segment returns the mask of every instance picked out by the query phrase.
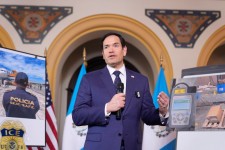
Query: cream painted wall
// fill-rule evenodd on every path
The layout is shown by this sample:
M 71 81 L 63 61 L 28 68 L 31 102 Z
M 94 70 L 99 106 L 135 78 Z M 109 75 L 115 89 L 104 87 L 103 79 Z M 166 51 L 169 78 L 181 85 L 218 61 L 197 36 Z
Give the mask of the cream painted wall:
M 169 0 L 171 1 L 163 0 L 157 0 L 159 1 L 151 0 L 130 0 L 128 5 L 127 1 L 113 0 L 114 1 L 94 0 L 96 1 L 88 0 L 77 1 L 71 0 L 67 0 L 63 1 L 58 0 L 52 1 L 43 1 L 39 0 L 35 1 L 25 0 L 21 1 L 13 0 L 10 1 L 6 0 L 1 0 L 0 4 L 17 5 L 34 5 L 41 6 L 39 5 L 50 6 L 73 6 L 73 14 L 65 18 L 57 24 L 55 26 L 47 35 L 41 44 L 23 44 L 16 31 L 8 21 L 0 14 L 0 24 L 11 36 L 17 50 L 28 52 L 39 55 L 44 55 L 44 50 L 48 48 L 57 35 L 66 27 L 78 20 L 88 16 L 99 14 L 118 14 L 130 17 L 144 24 L 152 30 L 158 36 L 165 46 L 171 58 L 173 67 L 174 77 L 180 77 L 181 71 L 184 67 L 185 68 L 195 67 L 197 63 L 197 59 L 200 52 L 203 46 L 208 38 L 212 34 L 218 29 L 225 24 L 225 17 L 223 17 L 225 13 L 225 1 L 220 1 L 210 0 L 206 1 L 200 0 L 195 1 L 185 0 Z M 201 35 L 195 44 L 194 49 L 189 49 L 175 48 L 169 38 L 163 30 L 152 20 L 145 16 L 144 11 L 146 9 L 174 9 L 197 10 L 217 10 L 221 11 L 221 18 L 209 26 Z

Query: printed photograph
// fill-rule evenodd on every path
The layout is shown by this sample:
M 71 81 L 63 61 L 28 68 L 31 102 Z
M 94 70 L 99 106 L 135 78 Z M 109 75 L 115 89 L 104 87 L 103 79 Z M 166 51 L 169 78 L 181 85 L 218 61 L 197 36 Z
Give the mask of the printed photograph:
M 0 124 L 7 120 L 21 121 L 24 126 L 25 130 L 24 139 L 26 145 L 45 145 L 45 102 L 46 100 L 45 95 L 46 67 L 45 58 L 43 57 L 25 53 L 14 50 L 4 48 L 0 48 L 0 103 Z M 42 138 L 42 141 L 36 140 Z

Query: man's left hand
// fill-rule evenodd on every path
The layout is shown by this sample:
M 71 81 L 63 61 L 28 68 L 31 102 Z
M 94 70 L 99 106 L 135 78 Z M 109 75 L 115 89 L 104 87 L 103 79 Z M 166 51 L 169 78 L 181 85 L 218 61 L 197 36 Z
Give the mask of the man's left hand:
M 169 98 L 168 97 L 164 92 L 160 92 L 158 96 L 159 110 L 160 114 L 164 115 L 163 116 L 167 114 L 169 102 Z

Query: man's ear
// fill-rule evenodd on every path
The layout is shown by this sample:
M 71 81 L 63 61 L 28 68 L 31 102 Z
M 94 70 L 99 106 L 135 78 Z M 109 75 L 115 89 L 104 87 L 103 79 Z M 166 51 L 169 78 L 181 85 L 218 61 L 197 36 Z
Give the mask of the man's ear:
M 102 56 L 104 60 L 105 58 L 104 57 L 104 53 L 102 49 Z
M 123 49 L 123 55 L 126 56 L 127 52 L 127 46 L 124 46 Z

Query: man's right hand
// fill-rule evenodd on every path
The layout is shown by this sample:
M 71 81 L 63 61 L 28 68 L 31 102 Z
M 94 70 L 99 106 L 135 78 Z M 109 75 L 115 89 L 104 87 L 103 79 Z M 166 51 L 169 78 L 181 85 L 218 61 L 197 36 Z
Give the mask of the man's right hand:
M 123 93 L 117 93 L 119 94 L 115 94 L 112 98 L 107 104 L 106 110 L 108 114 L 109 113 L 117 111 L 120 109 L 125 107 L 125 94 Z

